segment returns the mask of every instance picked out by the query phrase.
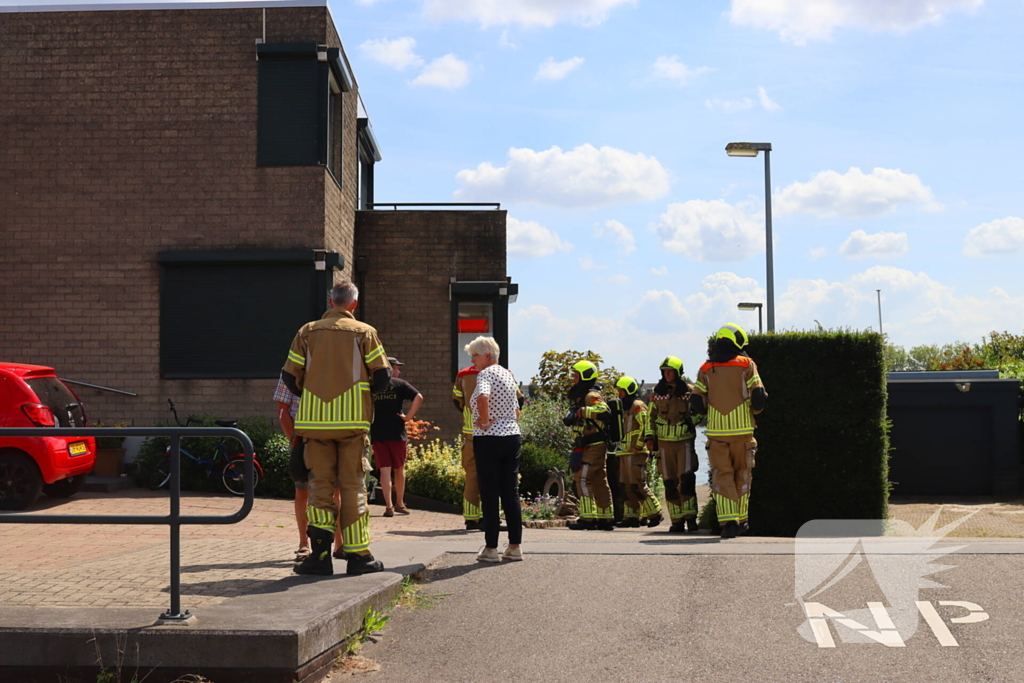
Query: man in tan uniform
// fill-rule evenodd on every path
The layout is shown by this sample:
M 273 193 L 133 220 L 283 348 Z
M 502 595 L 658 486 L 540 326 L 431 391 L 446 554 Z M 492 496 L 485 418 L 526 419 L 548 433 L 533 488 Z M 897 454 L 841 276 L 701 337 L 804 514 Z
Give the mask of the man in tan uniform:
M 300 574 L 332 575 L 333 571 L 331 548 L 335 526 L 340 518 L 343 546 L 339 555 L 347 560 L 347 574 L 354 575 L 381 571 L 384 565 L 369 552 L 369 512 L 365 494 L 364 473 L 370 469 L 366 453 L 373 414 L 373 392 L 387 389 L 391 374 L 386 355 L 374 328 L 355 319 L 352 313 L 358 303 L 358 289 L 351 283 L 346 282 L 333 286 L 328 310 L 321 319 L 304 325 L 294 337 L 282 374 L 287 387 L 300 397 L 300 406 L 294 422 L 295 433 L 305 441 L 305 463 L 309 469 L 310 503 L 307 513 L 312 553 L 293 570 Z M 332 494 L 335 480 L 340 483 L 341 495 L 340 513 L 334 502 Z
M 698 530 L 697 518 L 698 514 L 695 485 L 698 460 L 694 449 L 695 427 L 701 416 L 690 414 L 690 387 L 682 377 L 683 367 L 682 360 L 674 356 L 667 356 L 660 365 L 661 379 L 655 387 L 651 400 L 646 439 L 649 450 L 657 453 L 664 482 L 667 505 L 672 524 L 668 530 L 673 533 L 694 532 Z
M 639 384 L 631 377 L 623 376 L 615 384 L 619 396 L 618 405 L 610 410 L 620 422 L 619 435 L 615 453 L 619 460 L 619 470 L 620 482 L 625 500 L 623 508 L 623 519 L 616 526 L 627 528 L 637 528 L 641 526 L 656 527 L 663 521 L 660 500 L 654 496 L 647 483 L 647 471 L 649 456 L 645 441 L 648 418 L 648 408 L 639 397 Z
M 706 434 L 709 463 L 712 470 L 712 488 L 723 539 L 733 538 L 747 529 L 749 496 L 757 443 L 753 436 L 756 424 L 753 416 L 764 409 L 767 395 L 753 360 L 742 351 L 748 340 L 746 332 L 736 324 L 728 323 L 719 330 L 714 349 L 708 361 L 701 366 L 691 396 L 691 406 L 695 413 L 707 413 Z
M 482 508 L 473 447 L 473 420 L 469 398 L 473 395 L 476 385 L 476 376 L 479 371 L 472 365 L 458 372 L 452 391 L 452 395 L 455 406 L 463 415 L 461 463 L 465 473 L 463 512 L 466 530 L 481 530 Z
M 572 366 L 575 383 L 568 396 L 571 406 L 562 423 L 571 428 L 575 439 L 570 463 L 579 500 L 579 520 L 568 525 L 570 529 L 579 530 L 599 529 L 604 530 L 613 530 L 614 508 L 606 471 L 607 441 L 604 422 L 608 415 L 608 406 L 601 396 L 600 388 L 596 383 L 598 370 L 594 362 L 580 361 Z

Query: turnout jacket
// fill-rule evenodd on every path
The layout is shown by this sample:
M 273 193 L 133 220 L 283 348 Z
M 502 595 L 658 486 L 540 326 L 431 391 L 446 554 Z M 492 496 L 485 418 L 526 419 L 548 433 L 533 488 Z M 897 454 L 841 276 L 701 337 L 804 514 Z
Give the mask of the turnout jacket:
M 664 395 L 656 393 L 651 396 L 645 439 L 667 442 L 691 440 L 696 438 L 695 426 L 700 420 L 701 416 L 691 413 L 690 397 L 689 393 L 679 396 L 675 395 L 678 383 L 665 382 L 668 388 Z
M 751 395 L 757 389 L 765 390 L 753 359 L 743 355 L 738 355 L 730 360 L 723 362 L 706 361 L 701 367 L 692 393 L 703 398 L 707 410 L 706 436 L 733 436 L 753 434 L 756 424 L 753 415 L 762 411 L 753 409 L 751 405 Z
M 640 454 L 646 454 L 647 450 L 645 442 L 645 436 L 648 431 L 649 419 L 648 407 L 640 399 L 635 399 L 629 408 L 624 405 L 619 418 L 621 422 L 621 440 L 616 445 L 616 455 L 622 456 Z
M 457 406 L 461 409 L 463 416 L 463 423 L 462 432 L 470 438 L 472 437 L 474 430 L 472 411 L 470 400 L 475 390 L 478 370 L 472 365 L 459 371 L 452 389 L 452 396 Z
M 321 440 L 340 439 L 369 431 L 373 419 L 374 405 L 371 390 L 373 371 L 390 368 L 385 352 L 374 328 L 355 319 L 349 311 L 331 307 L 320 320 L 308 323 L 301 327 L 293 340 L 283 370 L 294 377 L 296 386 L 300 392 L 300 404 L 295 420 L 295 433 L 301 436 Z
M 603 421 L 608 414 L 609 409 L 600 392 L 592 389 L 580 400 L 576 404 L 577 409 L 576 416 L 571 428 L 576 440 L 575 447 L 583 446 L 606 441 Z

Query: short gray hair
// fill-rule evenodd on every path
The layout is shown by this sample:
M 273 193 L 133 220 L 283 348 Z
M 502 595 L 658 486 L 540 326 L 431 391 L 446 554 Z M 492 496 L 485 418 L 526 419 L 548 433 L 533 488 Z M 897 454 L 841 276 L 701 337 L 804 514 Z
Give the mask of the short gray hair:
M 357 286 L 350 282 L 345 281 L 334 285 L 331 291 L 330 298 L 335 305 L 343 307 L 349 305 L 354 301 L 358 300 L 359 292 Z
M 491 355 L 494 360 L 498 362 L 500 355 L 500 348 L 493 337 L 479 336 L 464 347 L 464 350 L 471 355 L 474 354 Z

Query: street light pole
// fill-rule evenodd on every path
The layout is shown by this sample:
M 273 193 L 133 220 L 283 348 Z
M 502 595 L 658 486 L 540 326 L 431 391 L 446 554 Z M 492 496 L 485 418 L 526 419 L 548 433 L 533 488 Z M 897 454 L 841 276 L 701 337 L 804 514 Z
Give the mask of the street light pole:
M 752 310 L 756 309 L 758 312 L 759 328 L 758 330 L 759 334 L 763 333 L 762 320 L 762 303 L 756 302 L 742 302 L 737 305 L 738 310 Z
M 880 295 L 881 290 L 876 288 L 877 299 L 878 303 L 879 325 L 879 331 L 880 335 L 883 335 L 882 320 L 882 313 Z
M 765 193 L 766 215 L 766 270 L 767 308 L 768 328 L 769 332 L 775 332 L 774 287 L 772 221 L 770 166 L 770 155 L 771 149 L 769 145 L 765 152 Z
M 768 332 L 775 332 L 774 283 L 772 222 L 770 168 L 770 154 L 772 147 L 771 143 L 732 142 L 727 144 L 726 151 L 729 156 L 750 157 L 757 157 L 760 151 L 765 152 L 765 191 L 766 233 L 766 283 Z

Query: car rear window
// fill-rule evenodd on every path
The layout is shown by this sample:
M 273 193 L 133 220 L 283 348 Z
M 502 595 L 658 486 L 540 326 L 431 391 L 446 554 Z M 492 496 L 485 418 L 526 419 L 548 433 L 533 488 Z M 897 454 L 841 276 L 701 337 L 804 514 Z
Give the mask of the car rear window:
M 47 406 L 55 414 L 59 427 L 86 427 L 83 411 L 78 401 L 68 388 L 56 377 L 37 377 L 24 380 L 36 395 L 41 403 Z

